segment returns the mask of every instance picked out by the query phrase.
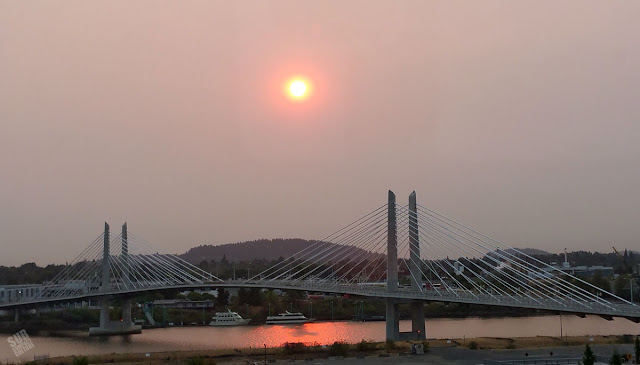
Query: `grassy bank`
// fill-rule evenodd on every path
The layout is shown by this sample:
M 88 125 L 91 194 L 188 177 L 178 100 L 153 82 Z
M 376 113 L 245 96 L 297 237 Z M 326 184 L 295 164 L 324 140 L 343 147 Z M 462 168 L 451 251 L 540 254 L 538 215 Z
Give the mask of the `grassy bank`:
M 379 356 L 383 354 L 408 354 L 411 350 L 411 344 L 416 342 L 399 341 L 395 342 L 373 342 L 364 341 L 351 344 L 339 342 L 329 345 L 294 343 L 288 343 L 276 348 L 226 349 L 210 350 L 153 352 L 149 354 L 141 353 L 109 354 L 82 356 L 69 356 L 52 358 L 28 362 L 34 365 L 46 365 L 129 364 L 167 365 L 172 364 L 201 365 L 210 365 L 232 361 L 251 362 L 264 361 L 266 352 L 266 358 L 278 361 L 298 359 L 325 359 L 333 356 L 356 357 Z M 424 344 L 426 351 L 433 348 L 454 347 L 491 350 L 502 349 L 529 349 L 549 347 L 572 346 L 582 346 L 586 344 L 613 344 L 632 343 L 635 337 L 627 335 L 623 336 L 584 336 L 559 338 L 542 336 L 519 338 L 494 338 L 438 339 L 419 342 Z

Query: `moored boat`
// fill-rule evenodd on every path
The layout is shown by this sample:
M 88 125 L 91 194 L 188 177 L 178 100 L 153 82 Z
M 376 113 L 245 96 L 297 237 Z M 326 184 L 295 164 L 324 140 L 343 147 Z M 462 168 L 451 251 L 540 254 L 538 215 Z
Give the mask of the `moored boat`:
M 212 317 L 213 320 L 208 324 L 211 326 L 232 326 L 247 325 L 251 319 L 244 319 L 236 312 L 232 312 L 231 310 L 227 310 L 227 312 L 217 312 L 215 317 Z
M 306 317 L 299 312 L 295 313 L 290 313 L 292 312 L 285 311 L 285 313 L 281 313 L 276 316 L 268 316 L 266 320 L 266 324 L 293 324 L 308 323 L 314 320 Z

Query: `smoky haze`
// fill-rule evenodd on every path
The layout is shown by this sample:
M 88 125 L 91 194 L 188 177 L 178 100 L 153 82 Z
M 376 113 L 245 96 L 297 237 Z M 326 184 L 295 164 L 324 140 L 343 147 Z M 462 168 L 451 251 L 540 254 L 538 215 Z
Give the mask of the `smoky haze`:
M 395 190 L 401 204 L 414 189 L 420 203 L 513 246 L 530 247 L 557 252 L 563 248 L 608 251 L 610 247 L 640 249 L 640 168 L 640 102 L 640 21 L 640 1 L 485 1 L 481 2 L 451 1 L 244 1 L 0 1 L 0 265 L 62 263 L 70 260 L 99 234 L 105 220 L 117 231 L 123 222 L 160 249 L 181 254 L 192 246 L 279 237 L 320 239 L 386 202 L 387 189 Z M 314 94 L 304 103 L 292 103 L 282 95 L 281 84 L 293 75 L 304 75 L 313 81 Z

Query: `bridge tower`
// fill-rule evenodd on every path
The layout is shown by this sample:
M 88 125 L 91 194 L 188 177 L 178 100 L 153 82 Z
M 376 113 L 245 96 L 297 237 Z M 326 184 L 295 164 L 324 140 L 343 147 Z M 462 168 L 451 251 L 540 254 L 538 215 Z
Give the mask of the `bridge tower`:
M 110 228 L 109 224 L 105 222 L 104 231 L 103 248 L 102 269 L 101 292 L 108 292 L 110 288 L 110 269 L 109 265 L 110 257 Z M 108 297 L 103 297 L 100 302 L 101 303 L 100 322 L 100 328 L 106 329 L 109 323 L 109 312 L 110 302 Z
M 420 266 L 422 262 L 420 255 L 419 236 L 418 227 L 416 194 L 414 190 L 409 197 L 409 234 L 410 256 L 410 261 L 411 289 L 418 292 L 422 290 L 422 271 Z M 411 303 L 412 323 L 412 331 L 410 337 L 417 340 L 426 340 L 424 310 L 424 302 L 420 300 L 415 300 Z
M 104 336 L 141 333 L 141 326 L 133 324 L 131 320 L 131 298 L 125 298 L 122 302 L 122 319 L 119 321 L 110 321 L 110 302 L 111 298 L 109 294 L 111 290 L 110 249 L 110 229 L 109 224 L 105 222 L 105 226 L 103 246 L 103 256 L 101 265 L 102 273 L 100 290 L 103 295 L 101 299 L 100 323 L 99 327 L 91 327 L 89 330 L 89 335 L 94 336 Z M 126 222 L 123 228 L 122 260 L 125 262 L 125 267 L 128 267 L 128 247 L 126 227 Z M 128 285 L 129 276 L 128 270 L 124 269 L 125 283 Z
M 123 264 L 123 277 L 124 283 L 126 287 L 130 287 L 131 285 L 129 274 L 128 242 L 127 223 L 125 222 L 122 227 L 122 249 L 121 253 Z M 130 326 L 133 324 L 131 311 L 132 301 L 131 297 L 127 297 L 122 300 L 122 321 L 126 326 Z
M 396 195 L 390 190 L 388 193 L 388 212 L 387 221 L 388 225 L 387 230 L 388 234 L 387 243 L 387 291 L 391 293 L 398 290 L 397 244 L 397 232 L 396 209 Z M 386 298 L 386 339 L 395 341 L 400 339 L 399 328 L 399 315 L 398 300 L 391 298 Z
M 412 317 L 412 332 L 399 332 L 399 311 L 398 306 L 401 301 L 387 297 L 386 304 L 386 339 L 395 341 L 400 340 L 421 340 L 426 339 L 425 329 L 424 306 L 423 301 L 419 300 L 410 301 Z M 388 225 L 387 258 L 387 289 L 390 293 L 398 290 L 397 237 L 396 200 L 395 194 L 389 190 L 388 199 L 388 215 L 387 219 Z M 409 233 L 410 255 L 410 264 L 409 269 L 411 277 L 411 286 L 413 290 L 418 291 L 422 290 L 422 269 L 418 266 L 421 262 L 420 255 L 417 214 L 416 194 L 414 190 L 409 197 Z

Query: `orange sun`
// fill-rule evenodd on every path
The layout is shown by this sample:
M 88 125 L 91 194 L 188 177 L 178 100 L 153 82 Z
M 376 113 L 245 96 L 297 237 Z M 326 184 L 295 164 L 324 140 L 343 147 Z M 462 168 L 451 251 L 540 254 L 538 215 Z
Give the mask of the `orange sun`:
M 303 97 L 306 93 L 307 87 L 305 83 L 300 80 L 296 80 L 292 82 L 291 83 L 289 87 L 289 91 L 291 95 L 297 98 Z
M 310 84 L 307 80 L 299 78 L 295 78 L 288 81 L 287 83 L 286 92 L 289 98 L 294 101 L 300 101 L 304 100 L 309 97 L 310 91 Z

